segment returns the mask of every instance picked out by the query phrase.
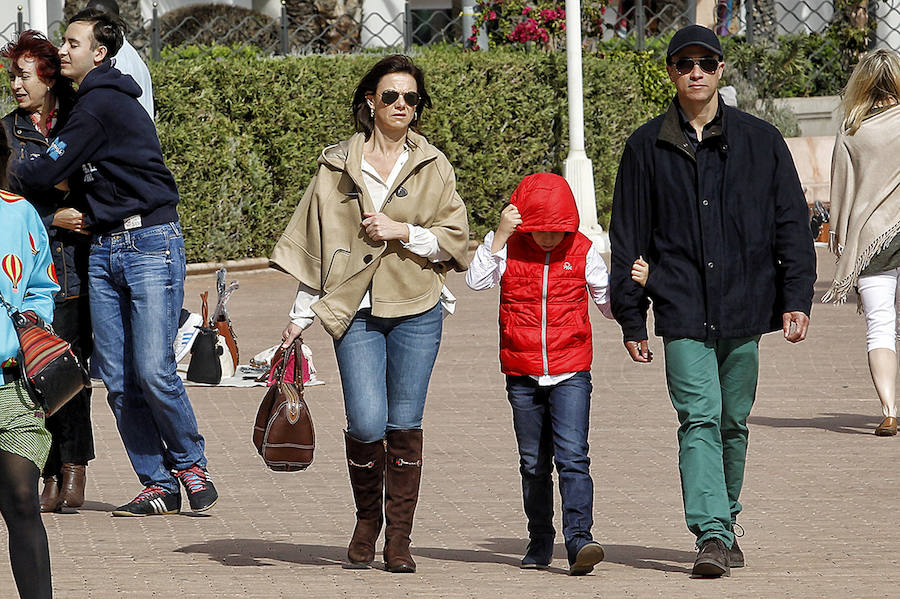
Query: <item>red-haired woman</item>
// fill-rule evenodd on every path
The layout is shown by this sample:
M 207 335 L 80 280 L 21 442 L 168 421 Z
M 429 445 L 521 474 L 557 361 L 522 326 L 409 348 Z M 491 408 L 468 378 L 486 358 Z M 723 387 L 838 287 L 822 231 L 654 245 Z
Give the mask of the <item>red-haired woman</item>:
M 19 106 L 2 120 L 12 152 L 11 161 L 28 160 L 30 155 L 45 153 L 56 131 L 63 125 L 74 102 L 75 93 L 71 81 L 60 75 L 60 61 L 57 48 L 37 31 L 27 30 L 0 52 L 8 63 L 12 91 Z M 71 343 L 75 352 L 86 362 L 92 350 L 92 332 L 87 293 L 87 272 L 90 238 L 83 229 L 83 216 L 77 193 L 68 194 L 56 188 L 44 193 L 25 197 L 37 210 L 47 228 L 55 268 L 62 286 L 55 299 L 56 305 L 53 327 L 58 334 Z M 90 388 L 85 388 L 46 422 L 54 441 L 43 473 L 44 487 L 41 497 L 41 511 L 55 511 L 63 507 L 78 508 L 84 503 L 85 471 L 87 462 L 95 457 L 90 416 Z M 21 195 L 23 191 L 14 178 L 10 183 L 10 190 Z

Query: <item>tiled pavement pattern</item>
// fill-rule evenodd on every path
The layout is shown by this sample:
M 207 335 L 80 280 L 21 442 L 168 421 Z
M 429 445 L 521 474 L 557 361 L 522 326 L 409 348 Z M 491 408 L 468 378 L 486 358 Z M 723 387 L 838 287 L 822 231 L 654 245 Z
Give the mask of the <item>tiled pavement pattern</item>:
M 448 283 L 459 298 L 457 314 L 448 320 L 426 410 L 424 479 L 412 543 L 419 570 L 415 575 L 391 575 L 382 570 L 354 571 L 339 567 L 353 526 L 353 511 L 342 446 L 343 409 L 331 342 L 317 323 L 306 335 L 325 385 L 307 390 L 319 437 L 315 462 L 307 472 L 288 474 L 267 472 L 250 443 L 251 423 L 263 389 L 191 388 L 190 393 L 207 445 L 211 471 L 222 497 L 207 517 L 176 516 L 118 519 L 106 513 L 140 491 L 101 391 L 95 391 L 94 416 L 98 458 L 88 468 L 87 505 L 76 513 L 47 515 L 56 597 L 247 597 L 251 598 L 412 597 L 482 598 L 495 597 L 876 597 L 895 590 L 900 542 L 892 521 L 897 507 L 899 439 L 872 435 L 881 413 L 865 365 L 864 324 L 853 303 L 838 307 L 816 304 L 808 340 L 792 347 L 775 334 L 764 337 L 758 401 L 751 418 L 751 441 L 742 519 L 747 567 L 720 581 L 691 580 L 688 575 L 694 556 L 693 543 L 684 526 L 676 462 L 676 418 L 665 391 L 660 341 L 651 340 L 658 357 L 651 366 L 632 365 L 621 345 L 619 328 L 594 310 L 595 361 L 591 445 L 595 491 L 595 536 L 606 547 L 607 559 L 589 577 L 567 578 L 565 553 L 560 541 L 550 571 L 521 571 L 517 566 L 525 545 L 516 451 L 497 358 L 497 292 L 471 293 L 458 273 Z M 229 304 L 244 359 L 278 340 L 296 287 L 286 275 L 263 271 L 233 275 L 242 285 Z M 215 288 L 214 276 L 192 276 L 187 283 L 187 307 L 199 309 L 198 292 Z M 0 597 L 15 597 L 4 549 L 0 549 Z M 820 249 L 820 297 L 833 268 L 830 258 Z M 0 525 L 0 546 L 6 547 L 6 529 Z

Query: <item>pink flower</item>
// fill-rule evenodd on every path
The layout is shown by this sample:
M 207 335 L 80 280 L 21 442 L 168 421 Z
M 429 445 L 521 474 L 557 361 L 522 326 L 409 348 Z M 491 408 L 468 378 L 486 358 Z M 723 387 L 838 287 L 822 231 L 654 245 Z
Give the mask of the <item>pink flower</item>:
M 488 20 L 496 20 L 497 18 L 497 13 L 493 10 L 489 12 L 488 16 Z
M 529 6 L 525 6 L 522 10 L 522 15 L 528 15 L 533 9 L 533 7 Z

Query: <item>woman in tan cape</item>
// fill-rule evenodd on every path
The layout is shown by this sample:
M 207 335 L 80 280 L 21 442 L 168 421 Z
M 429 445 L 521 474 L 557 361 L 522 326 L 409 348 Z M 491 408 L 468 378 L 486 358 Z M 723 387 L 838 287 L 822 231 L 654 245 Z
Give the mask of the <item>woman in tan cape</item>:
M 384 554 L 386 569 L 397 573 L 416 571 L 409 547 L 422 467 L 422 421 L 429 378 L 440 346 L 443 309 L 452 309 L 452 297 L 443 286 L 446 271 L 467 269 L 468 224 L 465 206 L 457 193 L 453 168 L 444 155 L 416 131 L 424 110 L 431 105 L 422 71 L 406 56 L 394 55 L 383 58 L 364 76 L 355 91 L 351 107 L 357 133 L 349 139 L 324 149 L 315 176 L 272 254 L 272 264 L 299 279 L 299 290 L 283 338 L 286 347 L 317 317 L 334 339 L 347 419 L 345 445 L 357 519 L 345 568 L 369 568 L 382 524 L 386 520 Z
M 838 257 L 835 279 L 822 301 L 844 302 L 851 288 L 856 287 L 866 320 L 868 361 L 872 379 L 882 405 L 883 420 L 874 431 L 879 436 L 897 435 L 897 411 L 895 395 L 897 369 L 896 340 L 899 332 L 897 318 L 898 287 L 900 283 L 900 154 L 900 106 L 900 58 L 895 52 L 881 49 L 867 54 L 855 68 L 845 89 L 842 104 L 844 118 L 835 145 L 832 164 L 830 248 Z

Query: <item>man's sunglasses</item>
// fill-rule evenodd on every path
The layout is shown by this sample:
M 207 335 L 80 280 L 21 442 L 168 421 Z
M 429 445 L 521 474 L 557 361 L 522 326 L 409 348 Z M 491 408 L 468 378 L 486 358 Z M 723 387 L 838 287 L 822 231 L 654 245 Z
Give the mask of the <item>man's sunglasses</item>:
M 381 96 L 382 102 L 387 106 L 391 106 L 398 100 L 401 95 L 397 90 L 384 90 Z M 406 104 L 413 107 L 417 106 L 420 100 L 420 97 L 418 93 L 413 91 L 402 93 L 402 95 Z
M 720 63 L 719 59 L 714 57 L 707 57 L 697 58 L 685 57 L 677 60 L 674 64 L 676 71 L 681 75 L 685 75 L 691 72 L 696 64 L 700 66 L 701 70 L 709 74 L 715 73 Z

